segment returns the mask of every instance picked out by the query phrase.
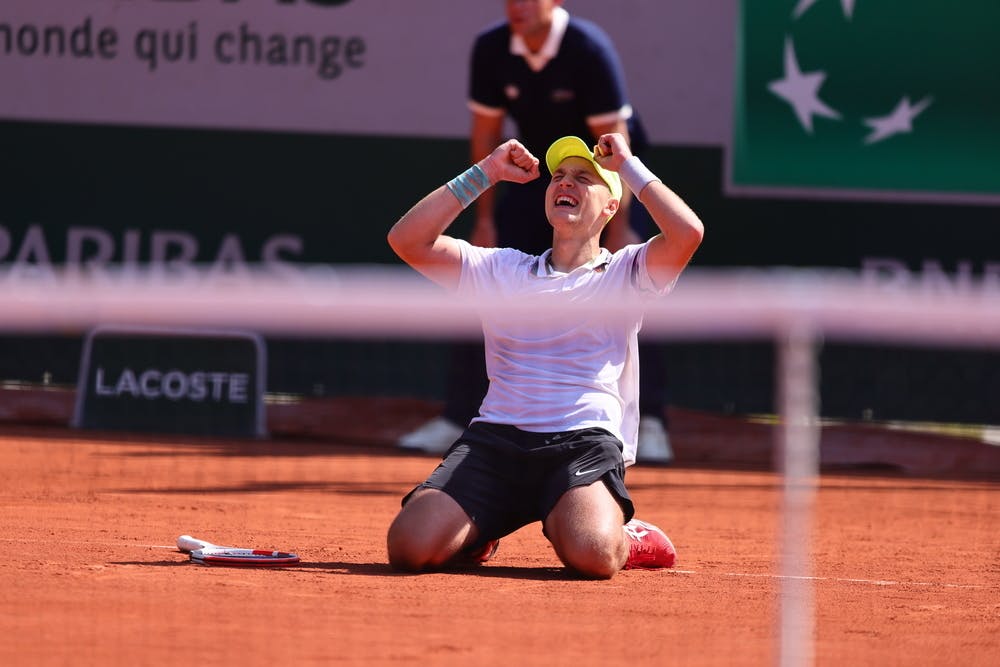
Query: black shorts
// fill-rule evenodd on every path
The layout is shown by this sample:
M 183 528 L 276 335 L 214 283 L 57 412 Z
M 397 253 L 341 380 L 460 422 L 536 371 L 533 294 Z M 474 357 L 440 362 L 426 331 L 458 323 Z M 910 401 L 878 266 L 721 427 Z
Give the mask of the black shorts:
M 479 530 L 479 538 L 473 548 L 511 533 L 527 524 L 545 519 L 565 492 L 576 486 L 587 486 L 601 479 L 622 509 L 626 523 L 634 516 L 634 507 L 625 485 L 621 442 L 606 430 L 599 428 L 553 433 L 536 433 L 524 431 L 512 426 L 476 422 L 470 426 L 448 451 L 444 459 L 427 479 L 415 489 L 430 488 L 442 490 L 459 503 Z M 413 492 L 403 498 L 403 505 Z

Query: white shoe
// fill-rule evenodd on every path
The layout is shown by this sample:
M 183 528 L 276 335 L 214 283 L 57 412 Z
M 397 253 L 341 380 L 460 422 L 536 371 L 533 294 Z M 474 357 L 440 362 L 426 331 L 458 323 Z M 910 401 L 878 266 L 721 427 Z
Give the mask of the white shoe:
M 462 435 L 463 429 L 444 417 L 436 417 L 413 431 L 401 437 L 397 442 L 397 446 L 404 449 L 420 450 L 431 454 L 442 454 Z
M 662 419 L 649 415 L 640 417 L 638 435 L 636 459 L 637 463 L 647 463 L 666 464 L 673 461 L 674 455 L 670 443 L 669 435 L 666 430 Z

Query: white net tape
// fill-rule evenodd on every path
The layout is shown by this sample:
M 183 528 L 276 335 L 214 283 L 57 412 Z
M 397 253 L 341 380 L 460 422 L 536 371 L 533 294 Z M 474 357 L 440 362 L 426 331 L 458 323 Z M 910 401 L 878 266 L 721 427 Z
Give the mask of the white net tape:
M 242 327 L 268 334 L 311 335 L 362 333 L 404 337 L 476 333 L 480 327 L 469 305 L 405 269 L 362 267 L 335 270 L 321 266 L 324 270 L 261 274 L 217 275 L 188 272 L 179 276 L 133 272 L 76 275 L 0 276 L 0 331 L 83 331 L 97 324 L 176 326 Z M 671 296 L 647 303 L 644 329 L 663 337 L 780 337 L 792 329 L 806 327 L 822 337 L 872 341 L 995 346 L 1000 342 L 1000 291 L 988 289 L 955 294 L 873 286 L 852 273 L 790 270 L 712 272 L 688 270 Z M 592 314 L 598 306 L 609 317 L 630 305 L 618 299 L 601 304 L 498 301 L 487 304 L 491 310 L 515 317 L 541 314 L 556 317 L 583 309 Z

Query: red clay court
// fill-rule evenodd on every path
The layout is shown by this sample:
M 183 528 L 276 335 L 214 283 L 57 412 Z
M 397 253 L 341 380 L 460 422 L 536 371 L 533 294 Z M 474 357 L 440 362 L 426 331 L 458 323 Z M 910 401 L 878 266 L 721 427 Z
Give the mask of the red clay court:
M 384 534 L 403 494 L 435 465 L 435 458 L 400 454 L 387 443 L 426 416 L 427 406 L 400 401 L 394 421 L 377 432 L 328 432 L 345 415 L 375 409 L 370 400 L 271 408 L 273 439 L 262 441 L 127 436 L 8 424 L 0 428 L 0 458 L 6 553 L 0 572 L 5 601 L 0 628 L 0 660 L 9 665 L 224 663 L 367 665 L 762 665 L 775 663 L 778 653 L 778 530 L 782 480 L 763 459 L 771 428 L 741 420 L 678 412 L 670 417 L 679 463 L 669 468 L 633 467 L 627 478 L 641 517 L 662 526 L 677 544 L 680 562 L 672 571 L 624 571 L 610 581 L 582 581 L 565 572 L 535 525 L 504 539 L 493 562 L 466 570 L 418 576 L 395 573 L 386 565 Z M 950 437 L 881 433 L 882 447 L 908 452 L 898 469 L 828 466 L 818 483 L 811 580 L 815 606 L 815 665 L 995 665 L 1000 654 L 1000 498 L 995 471 L 970 475 L 921 473 L 928 451 L 952 452 L 954 463 L 995 464 L 995 448 Z M 218 543 L 291 550 L 302 556 L 301 564 L 278 571 L 192 565 L 173 543 L 184 532 Z M 850 458 L 845 442 L 873 443 L 874 428 L 825 432 L 823 452 Z M 55 395 L 44 410 L 32 399 L 37 422 L 60 411 Z M 726 443 L 744 453 L 724 465 L 718 460 Z M 282 432 L 294 420 L 300 434 Z

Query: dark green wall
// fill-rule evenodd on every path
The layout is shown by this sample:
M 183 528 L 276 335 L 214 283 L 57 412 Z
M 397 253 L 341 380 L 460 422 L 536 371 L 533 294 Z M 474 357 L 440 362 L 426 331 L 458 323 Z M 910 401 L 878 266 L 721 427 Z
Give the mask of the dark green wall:
M 3 184 L 0 225 L 16 238 L 28 224 L 43 223 L 54 262 L 64 254 L 64 229 L 72 225 L 95 225 L 117 234 L 130 227 L 190 230 L 205 240 L 203 249 L 208 261 L 224 232 L 239 233 L 252 261 L 262 239 L 277 232 L 301 234 L 305 241 L 304 262 L 396 262 L 384 241 L 384 232 L 415 200 L 467 166 L 467 142 L 456 140 L 207 131 L 16 123 L 0 123 L 0 180 Z M 726 197 L 722 191 L 724 157 L 722 148 L 654 147 L 645 161 L 693 205 L 707 223 L 707 237 L 694 262 L 707 266 L 828 266 L 857 268 L 864 257 L 897 257 L 916 269 L 925 258 L 937 258 L 949 269 L 962 259 L 977 265 L 1000 258 L 1000 206 L 985 206 Z
M 238 234 L 248 262 L 258 261 L 262 242 L 277 233 L 301 236 L 305 248 L 296 260 L 312 263 L 396 263 L 384 239 L 388 227 L 420 197 L 467 166 L 465 141 L 248 132 L 113 127 L 0 122 L 0 226 L 10 241 L 0 268 L 14 260 L 28 225 L 41 225 L 53 263 L 63 262 L 67 227 L 99 227 L 119 240 L 125 229 L 186 231 L 200 239 L 200 261 L 211 261 L 224 235 Z M 692 204 L 707 224 L 706 239 L 694 262 L 702 266 L 820 266 L 857 268 L 865 256 L 902 259 L 915 271 L 929 257 L 951 271 L 961 261 L 971 261 L 974 273 L 996 257 L 1000 242 L 1000 207 L 726 197 L 722 189 L 724 156 L 721 148 L 654 147 L 645 161 Z M 992 351 L 954 353 L 929 350 L 892 353 L 864 346 L 829 346 L 824 353 L 824 411 L 830 415 L 923 418 L 995 422 L 997 408 L 981 396 L 995 396 L 1000 374 Z M 441 345 L 411 342 L 269 340 L 269 390 L 309 394 L 356 393 L 440 397 L 445 363 Z M 673 403 L 737 413 L 772 410 L 771 347 L 765 342 L 739 344 L 693 341 L 667 347 Z M 74 383 L 79 352 L 78 337 L 0 337 L 0 378 L 40 381 L 46 372 L 55 383 Z M 459 234 L 468 226 L 467 215 L 458 223 Z

